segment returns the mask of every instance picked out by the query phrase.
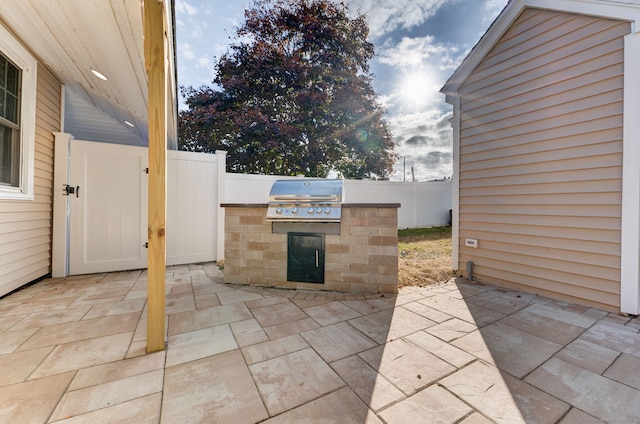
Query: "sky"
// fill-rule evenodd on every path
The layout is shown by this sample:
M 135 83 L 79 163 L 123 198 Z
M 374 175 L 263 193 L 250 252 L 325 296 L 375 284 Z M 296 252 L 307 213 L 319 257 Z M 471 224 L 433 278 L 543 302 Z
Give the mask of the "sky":
M 369 39 L 375 46 L 375 57 L 370 63 L 370 71 L 374 75 L 373 86 L 379 97 L 379 101 L 387 110 L 386 117 L 393 135 L 399 159 L 390 180 L 425 181 L 452 177 L 452 133 L 449 121 L 452 111 L 440 89 L 505 6 L 509 0 L 343 0 L 352 14 L 363 14 L 367 16 L 370 30 Z M 251 4 L 252 0 L 176 0 L 176 29 L 178 76 L 178 85 L 197 87 L 213 84 L 216 60 L 228 50 L 234 31 L 244 20 L 244 9 Z

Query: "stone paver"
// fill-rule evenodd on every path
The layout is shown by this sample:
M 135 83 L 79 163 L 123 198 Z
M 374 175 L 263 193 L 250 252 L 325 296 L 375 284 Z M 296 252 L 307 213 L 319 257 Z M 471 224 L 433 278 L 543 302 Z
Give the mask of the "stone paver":
M 392 406 L 381 413 L 381 417 L 389 424 L 418 423 L 428 418 L 429 423 L 440 424 L 444 424 L 453 423 L 470 413 L 473 410 L 466 404 L 446 390 L 436 385 L 434 385 Z
M 266 419 L 268 415 L 241 354 L 238 350 L 228 352 L 169 368 L 165 372 L 164 392 L 162 404 L 162 423 L 210 423 L 215 422 L 241 424 L 253 423 Z
M 264 331 L 271 339 L 275 339 L 291 335 L 300 333 L 318 328 L 320 328 L 320 326 L 317 322 L 310 318 L 300 319 L 301 320 L 292 321 L 267 327 L 264 327 Z
M 90 412 L 116 404 L 143 397 L 156 393 L 160 393 L 162 389 L 164 374 L 164 370 L 161 369 L 105 383 L 67 392 L 63 397 L 54 411 L 50 419 L 54 421 Z
M 130 359 L 126 359 L 79 370 L 68 390 L 75 390 L 126 378 L 132 376 L 163 369 L 165 364 L 165 352 L 162 351 Z
M 640 410 L 640 320 L 574 304 L 462 280 L 428 287 L 403 287 L 397 296 L 388 295 L 240 287 L 218 283 L 224 279 L 216 264 L 192 264 L 167 268 L 166 350 L 146 355 L 146 271 L 132 271 L 45 280 L 0 299 L 0 422 L 69 423 L 103 422 L 276 424 L 305 422 L 332 423 L 435 423 L 476 424 L 503 423 L 586 424 L 639 422 Z
M 502 323 L 556 343 L 563 344 L 569 343 L 581 334 L 585 328 L 560 321 L 557 319 L 538 314 L 531 310 L 533 306 L 519 311 L 507 317 L 500 321 Z
M 424 331 L 423 331 L 412 334 L 406 337 L 406 339 L 427 351 L 453 365 L 458 368 L 460 368 L 474 360 L 474 356 L 445 342 L 438 338 Z
M 556 358 L 552 358 L 528 376 L 525 381 L 558 398 L 577 407 L 583 411 L 603 421 L 616 422 L 632 422 L 640 417 L 640 391 Z
M 603 422 L 573 407 L 569 412 L 560 422 L 560 424 L 604 424 Z
M 344 382 L 339 377 L 312 349 L 305 349 L 252 365 L 249 368 L 267 409 L 272 416 L 301 405 L 318 397 L 329 393 L 343 386 Z
M 483 416 L 478 413 L 473 413 L 462 421 L 461 420 L 460 424 L 493 424 L 490 420 Z
M 0 387 L 0 399 L 2 399 L 0 410 L 0 422 L 5 423 L 25 423 L 29 422 L 40 423 L 46 422 L 49 416 L 64 394 L 66 388 L 72 380 L 74 373 L 71 372 L 20 383 L 3 387 Z
M 343 321 L 361 316 L 357 311 L 340 302 L 333 302 L 320 305 L 312 306 L 304 309 L 305 313 L 315 320 L 320 326 L 325 326 L 338 323 Z
M 433 308 L 431 308 L 424 304 L 417 301 L 403 305 L 404 308 L 420 315 L 437 323 L 441 323 L 445 321 L 450 320 L 452 316 Z
M 228 325 L 211 327 L 198 330 L 169 337 L 169 346 L 167 352 L 166 366 L 168 367 L 218 354 L 224 352 L 239 348 Z
M 456 318 L 451 319 L 441 323 L 428 329 L 427 332 L 446 342 L 449 342 L 464 336 L 477 329 L 478 328 L 474 325 Z
M 328 363 L 366 350 L 376 346 L 375 342 L 365 336 L 347 323 L 344 322 L 309 331 L 301 334 L 320 356 Z
M 500 423 L 511 424 L 520 423 L 527 424 L 540 423 L 538 424 L 555 423 L 569 409 L 568 405 L 549 395 L 505 373 L 501 372 L 493 366 L 482 362 L 475 362 L 469 366 L 442 380 L 441 384 L 450 391 L 471 405 L 483 414 Z
M 474 332 L 452 342 L 454 346 L 473 354 L 489 363 L 494 363 L 502 370 L 507 372 L 516 377 L 521 378 L 537 367 L 562 348 L 562 345 L 552 342 L 503 324 L 495 323 Z
M 620 353 L 612 349 L 581 339 L 576 339 L 554 356 L 565 361 L 600 374 L 606 370 L 620 354 Z
M 255 319 L 250 319 L 243 321 L 235 322 L 230 324 L 233 334 L 236 339 L 238 346 L 243 347 L 270 340 L 269 338 L 263 329 Z
M 632 387 L 640 391 L 640 357 L 635 356 L 623 353 L 607 370 L 603 375 L 614 380 Z
M 532 298 L 532 295 L 500 289 L 497 289 L 489 292 L 484 292 L 477 295 L 468 297 L 469 302 L 504 314 L 512 314 L 527 306 Z
M 128 345 L 130 343 L 133 333 L 123 333 L 119 334 L 74 342 L 56 346 L 52 353 L 45 359 L 31 375 L 28 379 L 36 379 L 69 371 L 77 370 L 101 364 L 123 359 L 127 351 Z
M 619 324 L 610 321 L 608 322 L 603 320 L 595 324 L 587 330 L 580 338 L 621 352 L 638 355 L 640 351 L 640 334 L 636 328 Z
M 169 335 L 184 333 L 209 327 L 241 321 L 253 318 L 248 308 L 242 303 L 236 303 L 234 304 L 212 307 L 200 310 L 183 312 L 171 315 L 169 321 Z
M 81 415 L 73 417 L 69 417 L 57 422 L 66 424 L 107 423 L 125 423 L 148 424 L 154 424 L 160 422 L 160 413 L 162 397 L 162 393 L 156 393 L 151 395 L 124 402 L 108 407 L 85 413 Z
M 265 422 L 265 424 L 297 424 L 312 421 L 326 423 L 357 424 L 383 424 L 352 391 L 347 388 L 343 388 L 339 390 L 292 410 L 282 414 Z
M 405 397 L 403 393 L 371 367 L 358 356 L 352 356 L 332 363 L 331 365 L 340 376 L 351 388 L 373 411 L 377 411 Z
M 306 314 L 292 302 L 286 302 L 252 309 L 252 312 L 258 322 L 264 327 L 295 321 L 308 318 L 308 315 Z
M 369 365 L 397 387 L 406 395 L 410 395 L 455 370 L 453 366 L 406 340 L 401 339 L 359 354 Z
M 308 343 L 303 338 L 296 334 L 293 335 L 261 343 L 243 348 L 242 350 L 246 363 L 249 365 L 278 357 L 290 353 L 305 349 L 309 347 Z

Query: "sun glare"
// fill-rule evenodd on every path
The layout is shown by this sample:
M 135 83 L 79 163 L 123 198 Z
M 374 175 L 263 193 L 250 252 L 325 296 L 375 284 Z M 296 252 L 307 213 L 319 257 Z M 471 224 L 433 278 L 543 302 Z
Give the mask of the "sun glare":
M 423 71 L 417 71 L 404 75 L 400 83 L 400 98 L 398 103 L 408 108 L 417 109 L 427 105 L 434 96 L 434 95 L 438 93 L 438 88 L 428 71 L 421 70 Z

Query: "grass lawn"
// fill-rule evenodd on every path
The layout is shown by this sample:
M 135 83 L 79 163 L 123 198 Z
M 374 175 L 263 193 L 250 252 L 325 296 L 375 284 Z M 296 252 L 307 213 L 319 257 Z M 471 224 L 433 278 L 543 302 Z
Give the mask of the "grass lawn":
M 399 253 L 399 286 L 424 286 L 447 281 L 455 275 L 451 267 L 451 250 L 452 246 L 451 227 L 435 227 L 433 228 L 423 228 L 399 230 L 398 235 L 399 241 L 398 245 Z

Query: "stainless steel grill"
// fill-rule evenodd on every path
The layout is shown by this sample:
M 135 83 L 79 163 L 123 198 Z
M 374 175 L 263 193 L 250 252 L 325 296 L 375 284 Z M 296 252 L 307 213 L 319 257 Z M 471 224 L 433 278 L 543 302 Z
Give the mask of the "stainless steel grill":
M 304 179 L 292 179 L 290 180 L 276 180 L 272 186 L 269 197 L 269 202 L 266 217 L 267 221 L 280 222 L 340 222 L 341 216 L 341 205 L 344 200 L 343 187 L 343 180 L 325 179 L 310 180 Z

